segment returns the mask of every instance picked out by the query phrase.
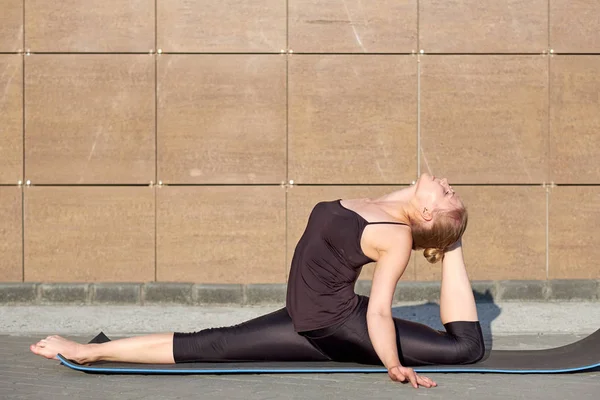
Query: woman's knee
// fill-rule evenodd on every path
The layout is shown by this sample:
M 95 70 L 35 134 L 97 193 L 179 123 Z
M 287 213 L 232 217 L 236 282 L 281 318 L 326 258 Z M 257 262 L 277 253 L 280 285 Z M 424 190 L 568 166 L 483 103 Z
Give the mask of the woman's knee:
M 479 361 L 485 356 L 485 345 L 480 323 L 476 321 L 459 321 L 446 324 L 446 329 L 456 338 L 456 363 L 463 364 L 471 364 Z
M 481 339 L 465 338 L 460 338 L 457 348 L 457 355 L 458 363 L 463 364 L 471 364 L 475 363 L 479 361 L 484 357 L 485 353 L 485 347 L 482 337 Z

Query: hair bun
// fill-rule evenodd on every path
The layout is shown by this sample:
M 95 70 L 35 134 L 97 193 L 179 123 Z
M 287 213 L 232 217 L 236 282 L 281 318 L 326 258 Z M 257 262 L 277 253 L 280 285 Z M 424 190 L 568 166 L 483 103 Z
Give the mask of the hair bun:
M 444 254 L 443 250 L 436 248 L 426 248 L 423 253 L 428 262 L 433 264 L 438 262 L 442 260 Z

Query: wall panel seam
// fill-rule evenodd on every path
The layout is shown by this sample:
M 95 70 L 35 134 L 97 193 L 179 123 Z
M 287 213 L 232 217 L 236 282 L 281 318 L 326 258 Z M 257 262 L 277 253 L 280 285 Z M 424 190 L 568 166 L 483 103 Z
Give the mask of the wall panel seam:
M 345 56 L 383 56 L 414 55 L 414 52 L 368 52 L 364 53 L 344 52 L 309 52 L 293 51 L 293 55 L 299 55 L 322 56 L 328 55 Z M 223 53 L 226 54 L 281 54 L 279 53 Z M 217 53 L 204 53 L 207 54 L 219 54 Z M 185 54 L 190 54 L 189 52 Z
M 158 197 L 157 187 L 155 186 L 153 187 L 154 195 L 154 282 L 158 281 L 157 277 L 158 275 L 158 260 L 157 256 L 158 250 L 158 236 L 157 232 L 158 218 L 157 210 L 158 211 L 157 201 Z
M 545 226 L 546 252 L 546 280 L 549 280 L 549 270 L 550 266 L 549 262 L 550 242 L 549 238 L 550 236 L 550 229 L 549 225 L 550 219 L 549 213 L 550 203 L 550 197 L 551 191 L 548 186 L 546 189 L 546 221 Z
M 22 57 L 22 93 L 21 91 L 22 99 L 22 172 L 21 180 L 25 181 L 26 166 L 25 153 L 26 155 L 25 140 L 25 127 L 26 123 L 25 106 L 25 80 L 26 76 L 25 71 L 25 57 L 26 35 L 26 26 L 25 22 L 26 12 L 26 1 L 23 0 L 22 21 L 22 50 L 23 48 Z M 22 276 L 22 282 L 25 282 L 25 197 L 24 188 L 21 186 L 21 238 L 22 250 L 21 254 L 22 258 L 21 262 Z
M 552 181 L 553 179 L 550 160 L 551 154 L 551 124 L 552 120 L 551 115 L 551 63 L 552 55 L 547 56 L 547 105 L 546 146 L 546 179 Z M 551 188 L 546 188 L 546 230 L 545 234 L 546 244 L 546 280 L 549 280 L 550 258 L 550 218 L 549 214 L 550 210 L 550 200 Z M 551 49 L 551 29 L 550 0 L 548 0 L 547 5 L 547 19 L 547 40 L 548 48 Z M 551 182 L 550 187 L 554 186 Z
M 285 89 L 286 95 L 285 99 L 286 103 L 285 108 L 286 109 L 285 116 L 285 137 L 286 143 L 285 166 L 285 181 L 286 185 L 290 180 L 289 173 L 289 56 L 290 55 L 286 54 L 286 72 L 285 85 L 286 85 Z
M 552 100 L 552 81 L 551 77 L 552 65 L 552 61 L 553 55 L 549 55 L 547 58 L 547 110 L 546 141 L 546 180 L 553 186 L 554 177 L 552 171 L 551 155 L 552 149 L 551 145 L 552 135 L 552 108 L 551 104 Z
M 23 36 L 22 41 L 22 94 L 22 158 L 22 181 L 25 181 L 25 123 L 26 119 L 25 110 L 25 76 L 26 78 L 25 69 L 25 58 L 26 50 L 25 52 L 26 40 L 26 23 L 25 25 L 26 17 L 26 2 L 27 1 L 23 0 L 22 21 L 22 32 Z
M 159 62 L 157 53 L 158 43 L 158 0 L 154 0 L 154 47 L 153 51 L 154 55 L 154 96 L 155 94 L 154 103 L 154 116 L 155 154 L 155 182 L 158 182 L 158 104 L 158 62 Z M 158 194 L 156 186 L 154 188 L 154 282 L 158 281 L 158 212 Z
M 285 191 L 284 196 L 285 201 L 284 208 L 284 217 L 285 215 L 284 226 L 285 231 L 284 234 L 284 267 L 283 265 L 284 271 L 284 279 L 287 283 L 288 274 L 287 272 L 288 270 L 288 266 L 291 261 L 289 258 L 288 250 L 289 238 L 289 207 L 288 208 L 289 202 L 288 189 L 284 188 Z
M 155 113 L 154 117 L 155 123 L 154 129 L 155 139 L 155 182 L 159 181 L 158 180 L 158 58 L 157 54 L 158 42 L 157 35 L 158 37 L 158 29 L 157 31 L 158 24 L 157 7 L 158 0 L 154 0 L 154 47 L 153 51 L 154 59 L 154 81 L 155 107 L 154 111 Z
M 289 0 L 286 0 L 286 29 L 285 52 L 286 62 L 285 66 L 286 70 L 285 84 L 286 98 L 286 103 L 285 107 L 286 111 L 285 118 L 286 151 L 285 160 L 285 184 L 289 183 L 289 52 L 288 52 L 290 44 L 289 43 Z M 284 258 L 283 273 L 284 279 L 287 283 L 287 277 L 288 265 L 291 261 L 288 254 L 289 232 L 289 216 L 288 199 L 289 199 L 287 186 L 284 186 L 284 231 Z
M 105 51 L 107 52 L 91 51 L 87 52 L 83 51 L 27 51 L 25 52 L 31 55 L 146 55 L 154 53 L 153 49 L 149 49 L 149 51 Z M 162 53 L 165 54 L 177 54 L 175 53 Z M 182 54 L 193 54 L 191 53 L 179 53 Z
M 412 182 L 395 182 L 393 183 L 294 183 L 293 186 L 318 187 L 341 187 L 356 186 L 375 187 L 398 186 L 405 186 L 412 185 Z M 227 183 L 185 184 L 170 183 L 164 184 L 158 186 L 188 187 L 281 187 L 281 184 L 231 184 Z M 148 187 L 148 184 L 32 184 L 26 186 L 33 187 L 128 187 Z M 509 183 L 453 183 L 452 185 L 456 187 L 543 187 L 546 183 L 533 183 L 529 184 Z M 554 187 L 600 187 L 600 183 L 579 183 L 575 184 L 559 183 L 549 183 Z M 0 184 L 0 187 L 11 187 L 20 186 L 19 184 Z
M 21 231 L 22 253 L 21 251 L 22 258 L 21 262 L 22 272 L 22 282 L 25 282 L 25 207 L 24 190 L 21 186 L 21 225 L 22 231 Z
M 302 186 L 311 187 L 345 187 L 352 186 L 378 187 L 395 186 L 409 186 L 414 182 L 405 182 L 381 183 L 293 183 L 294 187 Z M 200 183 L 196 184 L 192 183 L 164 183 L 158 186 L 188 187 L 281 187 L 282 183 L 276 184 L 252 184 L 230 183 Z M 458 187 L 542 187 L 547 183 L 541 182 L 539 183 L 527 183 L 523 184 L 519 183 L 453 183 L 452 185 Z M 148 184 L 42 184 L 37 184 L 33 183 L 28 187 L 127 187 L 148 187 Z M 565 183 L 551 183 L 553 187 L 600 187 L 600 183 L 575 183 L 571 184 Z M 17 184 L 0 184 L 0 187 L 13 187 L 21 185 Z
M 420 54 L 432 55 L 449 56 L 471 56 L 475 57 L 480 56 L 527 56 L 544 55 L 546 50 L 544 50 L 537 52 L 428 52 L 430 53 L 425 52 Z M 385 54 L 391 54 L 390 52 Z M 590 54 L 589 52 L 584 54 Z
M 23 0 L 22 5 L 23 5 L 22 14 L 22 40 L 22 47 L 23 53 L 25 52 L 26 40 L 26 23 L 25 25 L 26 18 L 25 20 L 26 14 L 26 0 Z
M 423 53 L 428 55 L 455 56 L 528 56 L 545 54 L 545 50 L 538 52 L 439 52 Z M 415 55 L 411 52 L 388 52 L 384 53 L 380 52 L 358 53 L 344 52 L 294 52 L 295 55 L 314 55 L 318 56 L 327 55 L 352 56 L 388 56 Z M 141 52 L 116 52 L 112 51 L 104 52 L 58 52 L 41 51 L 37 52 L 28 52 L 32 55 L 38 54 L 41 55 L 148 55 L 149 51 Z M 171 52 L 163 51 L 159 54 L 168 55 L 281 55 L 281 52 Z M 600 55 L 600 52 L 557 52 L 555 51 L 551 54 L 558 55 L 577 55 L 581 56 Z M 0 52 L 0 54 L 20 54 L 21 52 Z
M 417 54 L 417 175 L 416 179 L 420 176 L 421 172 L 421 64 L 420 62 L 421 56 Z
M 548 0 L 547 3 L 547 47 L 548 49 L 552 49 L 551 35 L 551 4 L 550 4 L 552 0 Z
M 418 51 L 420 50 L 420 0 L 417 0 L 417 39 L 417 45 L 415 50 Z

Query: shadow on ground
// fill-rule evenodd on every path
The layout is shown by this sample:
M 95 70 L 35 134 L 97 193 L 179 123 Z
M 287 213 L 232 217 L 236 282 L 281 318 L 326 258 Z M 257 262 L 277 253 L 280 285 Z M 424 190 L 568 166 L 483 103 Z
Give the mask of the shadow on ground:
M 415 305 L 394 307 L 392 310 L 394 317 L 425 324 L 435 329 L 445 330 L 440 320 L 440 309 L 439 304 L 432 302 L 427 303 Z M 476 300 L 478 313 L 487 351 L 491 350 L 493 346 L 493 341 L 491 329 L 492 321 L 498 317 L 501 313 L 501 309 L 495 302 L 491 291 L 480 292 L 473 290 Z

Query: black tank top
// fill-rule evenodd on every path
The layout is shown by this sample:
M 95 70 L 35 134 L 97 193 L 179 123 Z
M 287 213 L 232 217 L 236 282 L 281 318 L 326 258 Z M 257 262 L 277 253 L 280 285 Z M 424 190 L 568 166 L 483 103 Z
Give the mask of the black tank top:
M 341 323 L 352 313 L 358 304 L 358 298 L 354 291 L 354 285 L 364 265 L 373 261 L 363 253 L 360 243 L 363 230 L 367 225 L 383 223 L 402 224 L 390 222 L 369 222 L 357 213 L 342 206 L 341 200 L 326 202 L 320 202 L 312 210 L 305 230 L 295 249 L 288 281 L 286 306 L 297 332 L 302 332 L 325 328 Z

